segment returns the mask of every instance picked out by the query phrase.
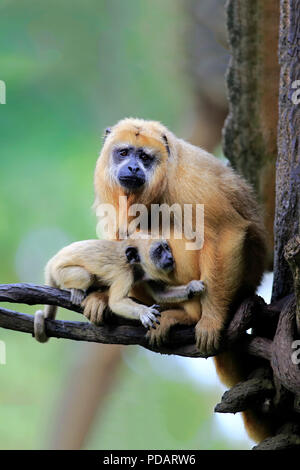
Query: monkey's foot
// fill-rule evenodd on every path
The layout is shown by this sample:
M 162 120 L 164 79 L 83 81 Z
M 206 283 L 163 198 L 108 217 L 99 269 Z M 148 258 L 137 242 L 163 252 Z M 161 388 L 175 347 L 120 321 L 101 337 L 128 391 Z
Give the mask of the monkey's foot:
M 103 323 L 103 314 L 108 304 L 108 300 L 107 295 L 101 292 L 92 292 L 85 298 L 81 304 L 84 309 L 84 314 L 87 319 L 91 322 L 97 325 Z
M 195 325 L 196 321 L 191 317 L 182 309 L 175 309 L 163 311 L 160 320 L 160 324 L 156 329 L 152 329 L 147 333 L 147 337 L 151 346 L 159 347 L 158 348 L 168 341 L 169 337 L 169 333 L 172 326 L 179 325 Z
M 151 346 L 159 347 L 168 341 L 169 333 L 172 326 L 178 323 L 177 319 L 173 318 L 173 311 L 169 316 L 167 312 L 163 312 L 160 319 L 160 323 L 156 329 L 152 329 L 147 332 L 147 337 Z
M 45 315 L 43 310 L 39 310 L 35 312 L 34 321 L 34 336 L 37 341 L 41 343 L 43 343 L 47 342 L 49 338 L 46 334 L 45 329 Z
M 150 307 L 145 307 L 145 310 L 140 315 L 140 320 L 144 327 L 149 329 L 152 328 L 156 329 L 155 323 L 156 324 L 160 324 L 159 320 L 156 318 L 161 316 L 161 314 L 159 310 L 160 306 L 155 304 Z
M 210 318 L 202 317 L 196 325 L 195 329 L 196 343 L 197 347 L 202 354 L 206 356 L 210 356 L 216 354 L 218 351 L 220 343 L 220 338 L 221 328 L 216 328 L 213 324 L 213 322 Z
M 199 280 L 193 280 L 188 283 L 187 290 L 188 294 L 188 298 L 191 299 L 196 296 L 199 295 L 204 292 L 205 288 L 205 284 L 201 281 Z
M 77 289 L 70 289 L 71 294 L 71 298 L 70 299 L 73 304 L 80 306 L 85 297 L 85 294 L 83 290 Z

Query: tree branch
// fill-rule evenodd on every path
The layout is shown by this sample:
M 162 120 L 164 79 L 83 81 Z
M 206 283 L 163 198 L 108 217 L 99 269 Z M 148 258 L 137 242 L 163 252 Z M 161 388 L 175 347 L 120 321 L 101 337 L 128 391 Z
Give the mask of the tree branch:
M 175 326 L 170 333 L 169 342 L 158 349 L 150 345 L 146 336 L 146 329 L 137 321 L 122 318 L 112 313 L 109 317 L 107 323 L 100 326 L 96 326 L 87 322 L 75 322 L 46 319 L 46 332 L 49 337 L 63 338 L 81 341 L 97 342 L 108 344 L 139 345 L 155 352 L 159 352 L 163 354 L 173 354 L 190 357 L 204 357 L 200 353 L 195 344 L 193 327 Z M 273 307 L 266 305 L 260 297 L 253 297 L 244 301 L 238 309 L 224 334 L 224 343 L 226 347 L 234 343 L 237 347 L 250 354 L 267 360 L 271 359 L 271 340 L 246 334 L 246 330 L 257 323 L 257 317 L 264 322 L 271 318 L 278 317 L 280 311 L 275 303 Z M 70 299 L 70 292 L 46 286 L 40 286 L 32 284 L 2 284 L 0 288 L 0 301 L 15 303 L 55 305 L 77 312 L 82 314 L 82 308 L 72 303 Z M 33 316 L 28 315 L 6 309 L 0 308 L 0 327 L 33 334 Z
M 46 332 L 49 337 L 63 338 L 79 341 L 97 342 L 107 344 L 139 345 L 152 351 L 164 354 L 173 354 L 190 357 L 203 357 L 195 345 L 193 327 L 174 327 L 170 334 L 169 342 L 158 349 L 150 345 L 146 336 L 147 330 L 137 321 L 127 319 L 111 314 L 106 324 L 99 326 L 86 322 L 75 322 L 46 319 Z M 70 292 L 51 287 L 28 284 L 5 284 L 0 286 L 0 301 L 16 303 L 24 303 L 30 305 L 42 304 L 49 305 L 56 305 L 80 313 L 84 310 L 77 305 L 73 304 L 70 299 Z M 237 313 L 238 318 L 241 322 L 235 320 L 229 325 L 227 339 L 230 344 L 242 335 L 249 328 L 255 307 L 254 298 L 242 303 Z M 0 308 L 0 327 L 33 334 L 34 317 L 29 315 L 2 308 Z M 240 347 L 251 352 L 251 354 L 268 359 L 270 355 L 270 346 L 268 340 L 261 338 L 255 338 L 248 335 L 240 342 Z M 244 315 L 248 320 L 242 320 Z
M 261 368 L 255 371 L 246 381 L 239 383 L 224 393 L 221 403 L 217 404 L 214 411 L 221 413 L 235 413 L 239 411 L 243 411 L 255 406 L 266 398 L 274 395 L 274 386 L 271 379 L 270 370 Z
M 289 399 L 289 392 L 293 400 L 290 414 L 293 418 L 293 411 L 298 415 L 296 402 L 300 391 L 300 374 L 299 367 L 291 362 L 291 345 L 293 340 L 295 327 L 295 298 L 291 295 L 267 306 L 261 297 L 255 296 L 243 301 L 224 332 L 224 349 L 235 349 L 247 354 L 267 360 L 265 369 L 257 370 L 244 382 L 237 385 L 224 395 L 221 402 L 216 408 L 216 412 L 236 412 L 252 406 L 263 407 L 268 401 L 279 410 L 282 400 Z M 147 331 L 138 321 L 122 318 L 110 312 L 104 324 L 96 326 L 86 321 L 66 321 L 45 319 L 46 336 L 79 341 L 95 342 L 107 344 L 138 345 L 155 352 L 195 358 L 203 357 L 195 345 L 194 326 L 174 326 L 170 332 L 169 341 L 159 348 L 151 346 L 146 335 Z M 71 303 L 71 292 L 50 287 L 30 284 L 0 284 L 0 302 L 54 305 L 82 314 L 82 307 Z M 0 307 L 0 327 L 34 335 L 34 316 L 6 309 Z M 285 431 L 272 440 L 264 442 L 262 446 L 280 448 L 298 445 L 298 436 L 287 435 Z M 267 331 L 270 324 L 268 338 L 246 333 L 249 328 L 254 328 L 254 331 Z M 278 393 L 279 388 L 286 393 Z M 274 374 L 274 385 L 272 381 L 272 374 Z

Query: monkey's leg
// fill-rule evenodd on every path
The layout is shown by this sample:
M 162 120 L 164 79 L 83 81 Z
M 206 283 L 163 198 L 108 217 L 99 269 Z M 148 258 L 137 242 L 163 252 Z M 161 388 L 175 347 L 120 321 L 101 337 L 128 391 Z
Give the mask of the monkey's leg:
M 194 309 L 190 305 L 190 310 L 186 310 L 183 308 L 163 311 L 160 319 L 160 323 L 156 330 L 151 329 L 147 334 L 150 344 L 159 347 L 168 340 L 169 333 L 172 326 L 177 325 L 192 325 L 196 324 L 200 317 L 199 310 L 199 301 L 197 301 Z
M 63 289 L 67 289 L 71 291 L 71 302 L 77 305 L 81 305 L 85 297 L 85 291 L 92 285 L 94 277 L 84 268 L 80 266 L 66 266 L 59 269 L 57 275 L 58 285 Z
M 108 305 L 108 292 L 102 292 L 96 291 L 91 293 L 83 300 L 82 305 L 84 308 L 84 315 L 94 324 L 98 325 L 103 323 L 103 315 L 104 311 Z
M 60 288 L 71 289 L 71 300 L 75 303 L 80 304 L 83 298 L 82 290 L 86 290 L 90 285 L 92 281 L 91 275 L 83 268 L 79 266 L 65 266 L 67 267 L 60 268 L 57 274 L 57 282 L 54 283 L 50 275 L 46 280 L 46 284 L 56 287 L 59 286 Z M 45 331 L 45 319 L 55 319 L 57 310 L 57 306 L 51 305 L 46 305 L 44 310 L 39 310 L 35 313 L 34 326 L 34 335 L 38 342 L 44 343 L 48 341 L 48 338 Z
M 228 308 L 242 282 L 242 277 L 244 268 L 243 251 L 244 242 L 246 231 L 246 224 L 242 224 L 235 227 L 224 227 L 217 240 L 206 239 L 204 245 L 200 253 L 200 262 L 201 276 L 206 286 L 206 291 L 201 299 L 202 311 L 202 316 L 195 328 L 196 336 L 196 343 L 200 351 L 204 354 L 210 355 L 216 352 L 219 347 L 221 332 L 228 315 Z
M 57 284 L 61 289 L 86 290 L 92 284 L 93 280 L 93 276 L 84 268 L 80 266 L 66 266 L 59 269 L 57 275 Z

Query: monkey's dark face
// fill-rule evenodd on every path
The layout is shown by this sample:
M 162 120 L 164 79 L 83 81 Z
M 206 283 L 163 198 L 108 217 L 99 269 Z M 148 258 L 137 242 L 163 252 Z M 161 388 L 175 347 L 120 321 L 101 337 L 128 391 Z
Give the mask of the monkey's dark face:
M 112 155 L 115 177 L 119 184 L 128 191 L 133 192 L 143 188 L 145 184 L 149 179 L 156 162 L 156 158 L 153 152 L 142 147 L 137 147 L 130 145 L 125 145 L 125 144 L 114 148 Z
M 167 241 L 160 241 L 153 243 L 150 249 L 150 258 L 152 262 L 153 262 L 157 269 L 164 271 L 167 273 L 171 272 L 175 266 L 175 261 L 170 247 Z

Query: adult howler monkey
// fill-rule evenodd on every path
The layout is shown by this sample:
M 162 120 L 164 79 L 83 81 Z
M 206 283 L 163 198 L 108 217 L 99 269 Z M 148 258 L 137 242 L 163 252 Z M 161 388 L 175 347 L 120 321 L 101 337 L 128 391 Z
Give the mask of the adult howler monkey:
M 193 252 L 195 274 L 194 279 L 201 279 L 207 288 L 195 308 L 201 307 L 201 315 L 195 326 L 196 344 L 202 353 L 208 355 L 216 353 L 219 349 L 222 330 L 228 321 L 230 307 L 244 297 L 254 293 L 261 280 L 264 268 L 266 250 L 264 229 L 259 209 L 249 185 L 231 168 L 224 166 L 222 162 L 202 149 L 194 146 L 177 137 L 159 122 L 128 118 L 121 121 L 107 131 L 101 153 L 97 162 L 94 179 L 96 212 L 101 203 L 112 203 L 118 213 L 120 196 L 127 196 L 128 206 L 136 203 L 145 204 L 150 210 L 151 204 L 179 204 L 182 208 L 186 204 L 204 204 L 204 243 L 202 248 Z M 239 362 L 232 352 L 224 352 L 215 358 L 217 370 L 223 382 L 230 386 L 247 377 L 247 364 Z M 159 328 L 151 332 L 150 341 L 157 342 L 163 340 L 174 323 L 190 323 L 192 315 L 181 315 L 179 309 L 171 309 L 163 312 Z M 246 416 L 246 424 L 248 431 L 254 439 L 262 440 L 270 431 L 249 412 Z M 172 247 L 174 257 L 183 260 L 180 264 L 183 277 L 185 266 L 182 244 L 178 244 L 180 252 Z M 122 212 L 117 216 L 119 233 L 123 232 L 127 223 Z M 186 263 L 186 269 L 191 269 L 190 263 Z M 191 223 L 195 226 L 195 217 Z

